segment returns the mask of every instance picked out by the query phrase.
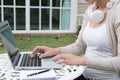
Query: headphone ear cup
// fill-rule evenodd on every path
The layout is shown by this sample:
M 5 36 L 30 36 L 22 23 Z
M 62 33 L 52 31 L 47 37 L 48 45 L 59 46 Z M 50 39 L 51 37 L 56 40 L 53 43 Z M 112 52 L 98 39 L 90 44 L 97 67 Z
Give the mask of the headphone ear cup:
M 100 10 L 95 10 L 95 11 L 91 13 L 90 18 L 90 20 L 94 23 L 101 23 L 99 22 L 103 21 L 104 17 L 104 13 Z

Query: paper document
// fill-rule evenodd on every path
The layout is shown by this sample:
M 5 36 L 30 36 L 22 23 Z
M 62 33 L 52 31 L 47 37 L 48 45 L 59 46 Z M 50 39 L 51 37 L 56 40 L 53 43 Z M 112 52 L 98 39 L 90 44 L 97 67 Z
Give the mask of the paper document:
M 58 80 L 58 78 L 56 74 L 52 68 L 51 70 L 47 71 L 49 70 L 36 70 L 22 71 L 20 73 L 20 80 Z

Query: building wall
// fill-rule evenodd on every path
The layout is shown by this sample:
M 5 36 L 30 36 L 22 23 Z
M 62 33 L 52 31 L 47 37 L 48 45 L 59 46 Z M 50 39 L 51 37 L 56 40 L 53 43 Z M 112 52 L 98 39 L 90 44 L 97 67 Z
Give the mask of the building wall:
M 86 3 L 78 3 L 78 14 L 84 14 L 84 13 L 86 10 L 88 6 Z
M 78 13 L 77 17 L 78 15 L 77 20 L 77 25 L 81 25 L 82 24 L 83 16 L 83 15 L 86 10 L 88 6 L 88 4 L 86 3 L 82 3 L 78 2 Z

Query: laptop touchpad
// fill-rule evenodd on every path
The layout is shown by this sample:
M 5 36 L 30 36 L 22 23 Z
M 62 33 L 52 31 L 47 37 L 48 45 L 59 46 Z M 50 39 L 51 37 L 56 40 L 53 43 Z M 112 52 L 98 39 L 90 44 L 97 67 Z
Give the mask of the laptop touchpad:
M 51 59 L 53 58 L 44 58 L 46 59 L 41 59 L 41 63 L 43 68 L 62 68 L 62 65 L 61 64 L 57 64 L 56 62 Z

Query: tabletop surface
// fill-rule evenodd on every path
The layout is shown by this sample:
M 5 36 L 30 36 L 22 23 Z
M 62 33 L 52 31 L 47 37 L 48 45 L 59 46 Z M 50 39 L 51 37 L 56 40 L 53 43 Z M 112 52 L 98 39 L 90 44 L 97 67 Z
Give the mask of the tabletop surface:
M 8 57 L 7 54 L 0 54 L 0 80 L 19 80 L 20 78 L 20 72 L 19 71 L 15 71 L 12 67 L 12 66 Z
M 22 71 L 17 71 L 13 69 L 12 65 L 9 58 L 7 54 L 0 54 L 0 80 L 20 80 L 20 72 Z M 60 76 L 61 76 L 61 75 L 60 74 Z
M 13 69 L 12 65 L 8 56 L 5 52 L 4 54 L 0 54 L 0 80 L 20 80 L 20 75 L 21 71 L 17 71 Z M 65 66 L 60 70 L 55 70 L 56 75 L 60 78 L 58 79 L 61 80 L 62 76 L 63 78 L 65 74 L 71 73 L 73 72 L 74 74 L 74 71 L 75 71 L 80 67 L 65 65 L 67 66 Z M 79 74 L 81 73 L 76 73 Z M 70 77 L 69 74 L 68 76 Z M 82 71 L 81 69 L 80 71 Z M 73 75 L 72 73 L 71 76 L 72 75 Z

